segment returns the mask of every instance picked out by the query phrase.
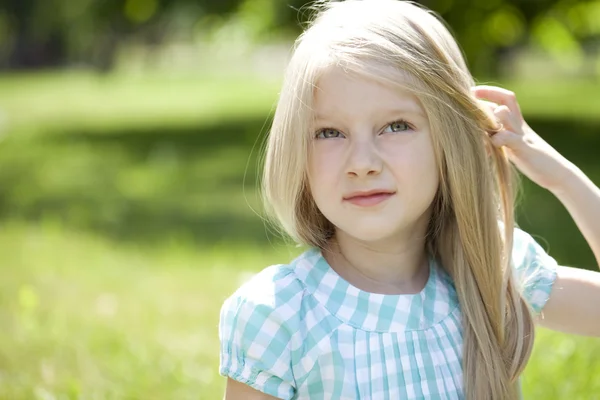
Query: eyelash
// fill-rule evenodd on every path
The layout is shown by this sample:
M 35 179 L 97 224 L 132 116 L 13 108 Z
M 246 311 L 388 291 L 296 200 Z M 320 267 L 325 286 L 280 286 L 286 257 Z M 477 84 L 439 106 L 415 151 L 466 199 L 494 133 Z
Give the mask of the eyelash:
M 339 133 L 340 135 L 344 135 L 339 130 L 332 128 L 322 128 L 315 133 L 315 139 L 322 139 L 339 138 L 339 136 L 329 137 L 322 137 L 322 134 L 326 131 L 335 131 Z M 395 124 L 405 124 L 407 129 L 405 131 L 406 131 L 411 130 L 413 129 L 411 124 L 406 121 L 407 120 L 400 119 L 387 124 L 384 129 L 385 130 L 391 126 Z M 397 131 L 396 132 L 392 132 L 390 133 L 394 133 L 405 132 L 403 131 Z

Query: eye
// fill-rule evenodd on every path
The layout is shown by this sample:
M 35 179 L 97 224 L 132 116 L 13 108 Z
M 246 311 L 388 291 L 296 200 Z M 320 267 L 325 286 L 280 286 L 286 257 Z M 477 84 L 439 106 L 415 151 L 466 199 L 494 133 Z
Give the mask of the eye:
M 392 133 L 406 131 L 411 129 L 410 125 L 405 121 L 404 120 L 401 120 L 390 123 L 384 130 L 384 132 L 394 132 Z
M 315 138 L 319 139 L 323 139 L 334 138 L 343 137 L 343 134 L 339 131 L 335 129 L 331 128 L 325 128 L 316 132 Z

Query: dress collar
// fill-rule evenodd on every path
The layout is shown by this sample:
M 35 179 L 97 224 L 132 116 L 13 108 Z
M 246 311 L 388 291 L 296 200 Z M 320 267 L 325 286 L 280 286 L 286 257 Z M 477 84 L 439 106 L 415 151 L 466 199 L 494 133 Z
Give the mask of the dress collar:
M 452 280 L 433 257 L 429 256 L 429 276 L 426 284 L 420 293 L 414 294 L 391 295 L 366 292 L 354 286 L 345 280 L 334 271 L 317 248 L 311 248 L 295 260 L 294 270 L 306 286 L 309 293 L 332 314 L 345 323 L 362 330 L 384 332 L 402 332 L 410 330 L 421 330 L 429 328 L 451 314 L 458 305 L 458 301 Z

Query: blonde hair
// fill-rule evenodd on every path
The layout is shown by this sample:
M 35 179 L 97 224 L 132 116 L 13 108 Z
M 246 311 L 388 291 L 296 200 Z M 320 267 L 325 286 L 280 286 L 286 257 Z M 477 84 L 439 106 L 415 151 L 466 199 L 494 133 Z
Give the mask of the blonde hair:
M 441 20 L 432 12 L 414 3 L 394 0 L 363 1 L 349 0 L 344 2 L 324 2 L 310 25 L 298 39 L 287 70 L 266 148 L 263 181 L 263 193 L 268 211 L 290 237 L 299 243 L 324 248 L 334 228 L 318 209 L 308 190 L 307 173 L 308 146 L 313 118 L 312 106 L 315 86 L 326 69 L 333 66 L 364 77 L 408 89 L 418 97 L 428 116 L 440 179 L 427 234 L 427 248 L 436 257 L 454 280 L 463 316 L 463 369 L 465 397 L 472 400 L 518 398 L 518 377 L 526 365 L 533 343 L 533 319 L 517 288 L 510 267 L 514 218 L 514 201 L 515 175 L 504 151 L 493 146 L 487 133 L 497 130 L 497 124 L 470 93 L 474 82 L 456 42 Z

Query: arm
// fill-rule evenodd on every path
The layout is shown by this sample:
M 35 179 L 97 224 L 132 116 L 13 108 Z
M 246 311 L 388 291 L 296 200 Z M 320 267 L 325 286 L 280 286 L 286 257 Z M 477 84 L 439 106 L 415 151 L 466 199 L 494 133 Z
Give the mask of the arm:
M 564 267 L 559 267 L 556 281 L 548 301 L 538 321 L 542 326 L 568 333 L 595 336 L 600 336 L 600 273 L 572 268 Z M 559 185 L 550 189 L 567 209 L 585 238 L 593 252 L 600 266 L 600 190 L 575 166 L 567 164 L 565 178 Z
M 581 170 L 567 161 L 563 169 L 565 170 L 563 179 L 554 186 L 549 189 L 561 202 L 567 209 L 592 250 L 595 256 L 598 266 L 600 266 L 600 190 Z
M 548 300 L 536 322 L 547 328 L 567 333 L 600 337 L 600 273 L 579 269 L 560 266 L 557 272 L 557 277 Z
M 540 186 L 552 192 L 568 210 L 592 250 L 600 266 L 600 191 L 583 172 L 561 155 L 530 128 L 524 120 L 514 93 L 500 88 L 488 86 L 480 86 L 473 89 L 474 95 L 479 98 L 490 99 L 494 116 L 504 128 L 489 138 L 497 148 L 504 148 L 510 159 L 524 175 Z M 537 321 L 543 325 L 556 330 L 578 334 L 600 336 L 600 272 L 585 271 L 566 267 L 559 267 L 550 297 Z
M 234 380 L 230 378 L 227 379 L 226 390 L 224 400 L 271 400 L 278 398 L 271 396 L 252 388 L 249 386 Z

